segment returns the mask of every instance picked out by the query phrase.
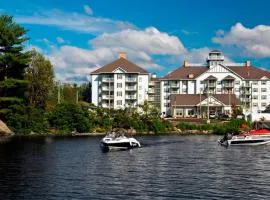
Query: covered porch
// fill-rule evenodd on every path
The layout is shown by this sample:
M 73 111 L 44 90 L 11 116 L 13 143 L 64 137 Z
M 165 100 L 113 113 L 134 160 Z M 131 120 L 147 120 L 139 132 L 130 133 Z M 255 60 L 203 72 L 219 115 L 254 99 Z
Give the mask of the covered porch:
M 210 95 L 210 96 L 191 94 L 178 94 L 172 96 L 171 115 L 172 117 L 177 118 L 207 118 L 209 112 L 212 117 L 217 117 L 220 113 L 227 114 L 230 116 L 232 113 L 232 104 L 236 105 L 240 105 L 237 100 L 235 96 L 234 97 L 226 95 Z

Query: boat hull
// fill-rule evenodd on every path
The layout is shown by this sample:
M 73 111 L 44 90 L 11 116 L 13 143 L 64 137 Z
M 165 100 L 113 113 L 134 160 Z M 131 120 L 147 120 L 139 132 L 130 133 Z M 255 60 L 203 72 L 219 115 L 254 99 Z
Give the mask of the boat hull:
M 106 137 L 102 139 L 100 144 L 101 148 L 105 151 L 114 150 L 124 150 L 133 148 L 140 147 L 140 143 L 135 139 L 134 138 L 120 137 Z

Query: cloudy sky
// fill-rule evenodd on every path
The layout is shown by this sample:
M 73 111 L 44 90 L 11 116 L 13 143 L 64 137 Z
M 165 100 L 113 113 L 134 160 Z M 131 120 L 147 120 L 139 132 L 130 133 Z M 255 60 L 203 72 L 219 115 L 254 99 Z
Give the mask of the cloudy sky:
M 11 0 L 1 2 L 0 13 L 13 15 L 17 23 L 21 24 L 29 30 L 28 35 L 31 39 L 25 44 L 28 49 L 35 48 L 48 57 L 54 65 L 57 79 L 69 82 L 83 82 L 88 80 L 88 74 L 99 67 L 116 59 L 119 51 L 126 51 L 128 59 L 141 66 L 151 72 L 155 72 L 158 76 L 162 76 L 180 66 L 184 60 L 202 63 L 211 49 L 219 49 L 223 51 L 228 61 L 235 62 L 243 62 L 248 59 L 256 66 L 270 69 L 270 0 L 228 0 L 224 1 L 210 0 L 200 1 L 180 0 L 168 0 L 164 1 L 154 0 L 138 0 L 134 1 L 122 0 L 67 0 L 63 1 L 49 0 Z

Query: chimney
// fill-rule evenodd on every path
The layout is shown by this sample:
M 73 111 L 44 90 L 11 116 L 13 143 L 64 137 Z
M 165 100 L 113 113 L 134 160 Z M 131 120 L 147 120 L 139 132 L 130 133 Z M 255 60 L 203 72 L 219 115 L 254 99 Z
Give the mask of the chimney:
M 183 65 L 184 67 L 188 67 L 189 65 L 188 61 L 186 60 L 184 60 L 184 64 Z
M 247 60 L 245 64 L 246 68 L 247 67 L 251 66 L 251 64 L 250 60 Z
M 119 59 L 122 58 L 126 59 L 126 53 L 124 52 L 119 52 L 118 57 Z

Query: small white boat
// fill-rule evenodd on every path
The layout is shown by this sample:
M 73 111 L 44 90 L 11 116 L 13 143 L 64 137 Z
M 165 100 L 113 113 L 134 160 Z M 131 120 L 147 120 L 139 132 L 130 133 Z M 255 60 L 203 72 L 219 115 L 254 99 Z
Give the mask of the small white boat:
M 134 148 L 139 147 L 141 147 L 140 143 L 134 138 L 132 137 L 127 137 L 123 135 L 119 135 L 114 133 L 109 133 L 111 134 L 107 134 L 104 138 L 103 137 L 100 143 L 101 147 L 104 151 L 115 150 L 122 150 Z
M 263 129 L 259 130 L 252 130 L 249 132 L 238 135 L 233 136 L 232 134 L 227 134 L 222 138 L 219 139 L 218 143 L 224 146 L 237 145 L 261 145 L 270 143 L 270 132 L 267 130 Z

